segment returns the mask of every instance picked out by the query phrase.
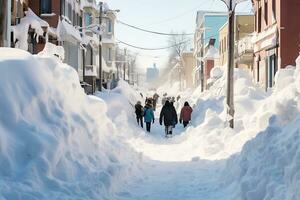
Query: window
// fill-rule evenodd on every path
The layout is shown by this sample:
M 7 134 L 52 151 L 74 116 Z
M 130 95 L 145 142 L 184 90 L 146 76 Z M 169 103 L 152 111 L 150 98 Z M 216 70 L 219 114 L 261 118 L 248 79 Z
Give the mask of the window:
M 224 40 L 224 52 L 228 51 L 227 50 L 227 37 L 225 37 Z
M 16 5 L 16 22 L 14 23 L 19 24 L 22 17 L 23 17 L 23 13 L 22 8 L 23 7 L 21 2 L 19 1 L 21 0 L 19 0 Z
M 15 12 L 14 11 L 14 5 L 15 7 L 14 3 L 14 0 L 11 0 L 11 13 Z
M 111 33 L 112 31 L 112 20 L 110 19 L 108 19 L 108 32 Z
M 80 26 L 80 20 L 79 15 L 80 14 L 76 13 L 76 25 L 79 26 Z
M 254 23 L 255 31 L 257 31 L 257 24 L 258 16 L 257 18 L 258 12 L 255 11 L 255 16 L 254 14 L 255 18 L 255 19 Z
M 75 10 L 73 10 L 72 13 L 72 23 L 74 27 L 76 24 L 76 17 Z
M 264 16 L 267 27 L 268 25 L 268 3 L 269 2 L 265 1 L 264 6 Z
M 40 14 L 51 14 L 52 12 L 51 0 L 40 0 Z
M 72 6 L 69 2 L 68 4 L 68 16 L 69 20 L 72 20 Z
M 262 29 L 261 24 L 262 26 L 261 20 L 262 14 L 261 10 L 262 12 L 261 6 L 258 10 L 258 19 L 257 28 L 258 32 L 261 32 L 261 27 Z
M 276 20 L 276 0 L 272 0 L 272 8 L 274 20 Z
M 65 0 L 60 0 L 60 15 L 65 15 Z
M 79 26 L 82 27 L 82 18 L 83 17 L 79 16 Z
M 92 17 L 90 13 L 86 13 L 85 12 L 84 17 L 85 26 L 88 26 L 92 24 Z
M 112 49 L 110 48 L 108 48 L 108 60 L 111 61 L 112 61 Z

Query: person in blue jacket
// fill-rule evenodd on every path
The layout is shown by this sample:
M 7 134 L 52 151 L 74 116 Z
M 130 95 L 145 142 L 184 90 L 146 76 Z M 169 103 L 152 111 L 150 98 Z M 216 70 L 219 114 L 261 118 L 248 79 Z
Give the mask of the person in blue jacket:
M 153 122 L 155 121 L 154 118 L 154 112 L 152 107 L 151 104 L 147 103 L 145 106 L 144 111 L 144 120 L 146 124 L 146 128 L 147 132 L 150 132 L 151 126 L 151 122 L 155 123 Z

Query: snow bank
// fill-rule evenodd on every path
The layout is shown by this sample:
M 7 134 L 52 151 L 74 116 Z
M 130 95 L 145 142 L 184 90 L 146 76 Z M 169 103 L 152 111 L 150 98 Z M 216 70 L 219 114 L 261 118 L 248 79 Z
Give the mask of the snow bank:
M 96 97 L 86 96 L 80 86 L 77 73 L 73 68 L 60 62 L 55 56 L 34 56 L 22 50 L 4 48 L 0 48 L 0 105 L 1 109 L 0 120 L 0 199 L 83 199 L 114 199 L 113 191 L 122 184 L 122 180 L 130 175 L 130 171 L 134 171 L 138 160 L 132 152 L 123 142 L 122 133 L 127 131 L 118 131 L 106 114 L 108 108 L 104 101 Z
M 43 50 L 44 51 L 39 52 L 38 55 L 45 56 L 54 56 L 58 57 L 61 61 L 63 61 L 65 57 L 65 52 L 63 47 L 61 46 L 57 46 L 49 42 L 46 42 L 45 46 Z
M 180 108 L 185 100 L 187 101 L 192 105 L 194 110 L 192 116 L 191 126 L 181 135 L 175 138 L 176 149 L 183 153 L 174 157 L 169 156 L 169 161 L 187 161 L 197 157 L 201 159 L 215 160 L 228 158 L 232 155 L 241 151 L 244 144 L 251 139 L 263 128 L 266 123 L 263 122 L 263 116 L 260 118 L 255 118 L 254 112 L 263 104 L 264 100 L 268 97 L 266 93 L 252 83 L 251 78 L 248 73 L 240 69 L 235 69 L 235 74 L 234 78 L 235 82 L 235 106 L 236 110 L 235 121 L 235 130 L 226 127 L 226 101 L 225 97 L 226 89 L 226 75 L 221 67 L 219 67 L 214 70 L 215 79 L 214 77 L 211 88 L 203 93 L 201 91 L 201 87 L 197 88 L 192 92 L 186 91 L 181 100 L 178 107 Z M 255 124 L 262 120 L 260 130 Z M 189 152 L 188 154 L 183 152 Z
M 256 138 L 250 141 L 245 145 L 241 154 L 234 156 L 228 161 L 226 169 L 222 178 L 226 180 L 226 184 L 232 184 L 232 186 L 238 188 L 232 199 L 251 199 L 294 200 L 299 199 L 300 195 L 298 188 L 300 181 L 300 162 L 299 164 L 300 148 L 300 95 L 299 81 L 300 77 L 300 64 L 298 61 L 297 68 L 289 67 L 285 69 L 281 69 L 277 72 L 276 79 L 276 86 L 274 92 L 264 103 L 257 112 L 262 114 L 257 116 L 263 116 L 268 119 L 264 129 L 260 132 Z
M 134 107 L 138 100 L 139 101 L 143 102 L 142 98 L 137 91 L 132 88 L 128 83 L 122 80 L 119 80 L 118 85 L 115 89 L 111 90 L 107 90 L 103 92 L 99 93 L 96 93 L 96 97 L 97 96 L 104 100 L 108 106 L 109 110 L 108 115 L 113 121 L 120 113 L 125 112 L 126 116 L 127 117 L 134 116 L 135 109 Z M 128 123 L 132 123 L 132 121 L 128 121 Z

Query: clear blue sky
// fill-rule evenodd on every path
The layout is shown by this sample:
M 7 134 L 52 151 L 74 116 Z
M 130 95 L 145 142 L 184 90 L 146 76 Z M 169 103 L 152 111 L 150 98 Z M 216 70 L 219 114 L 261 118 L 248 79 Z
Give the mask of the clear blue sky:
M 168 33 L 172 31 L 176 32 L 180 32 L 184 31 L 188 33 L 193 33 L 195 29 L 196 11 L 201 10 L 226 11 L 226 6 L 219 0 L 107 0 L 110 9 L 119 9 L 122 11 L 118 15 L 118 19 L 127 23 L 146 29 Z M 150 34 L 129 28 L 120 24 L 116 24 L 116 37 L 120 40 L 138 46 L 149 48 L 163 47 L 168 46 L 168 37 Z M 154 62 L 156 62 L 159 67 L 163 67 L 163 63 L 164 63 L 168 54 L 168 51 L 141 51 L 128 47 L 128 49 L 139 53 L 138 61 L 139 65 L 139 68 L 146 68 Z M 251 3 L 249 1 L 240 4 L 236 9 L 240 12 L 249 12 L 251 9 Z

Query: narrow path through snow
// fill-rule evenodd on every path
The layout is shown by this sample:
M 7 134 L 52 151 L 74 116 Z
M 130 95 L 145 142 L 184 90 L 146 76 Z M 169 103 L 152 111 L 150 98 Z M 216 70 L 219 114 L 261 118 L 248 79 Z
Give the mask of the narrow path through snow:
M 217 184 L 218 175 L 223 168 L 225 161 L 215 161 L 201 160 L 198 158 L 194 158 L 186 159 L 190 152 L 182 152 L 182 148 L 177 148 L 180 143 L 185 131 L 180 123 L 175 129 L 173 138 L 164 138 L 164 128 L 158 124 L 158 118 L 159 110 L 156 113 L 156 121 L 152 128 L 151 132 L 138 138 L 134 138 L 129 142 L 134 149 L 144 155 L 142 168 L 143 176 L 132 177 L 127 183 L 127 185 L 118 195 L 117 200 L 203 200 L 223 199 L 224 190 L 221 192 Z

